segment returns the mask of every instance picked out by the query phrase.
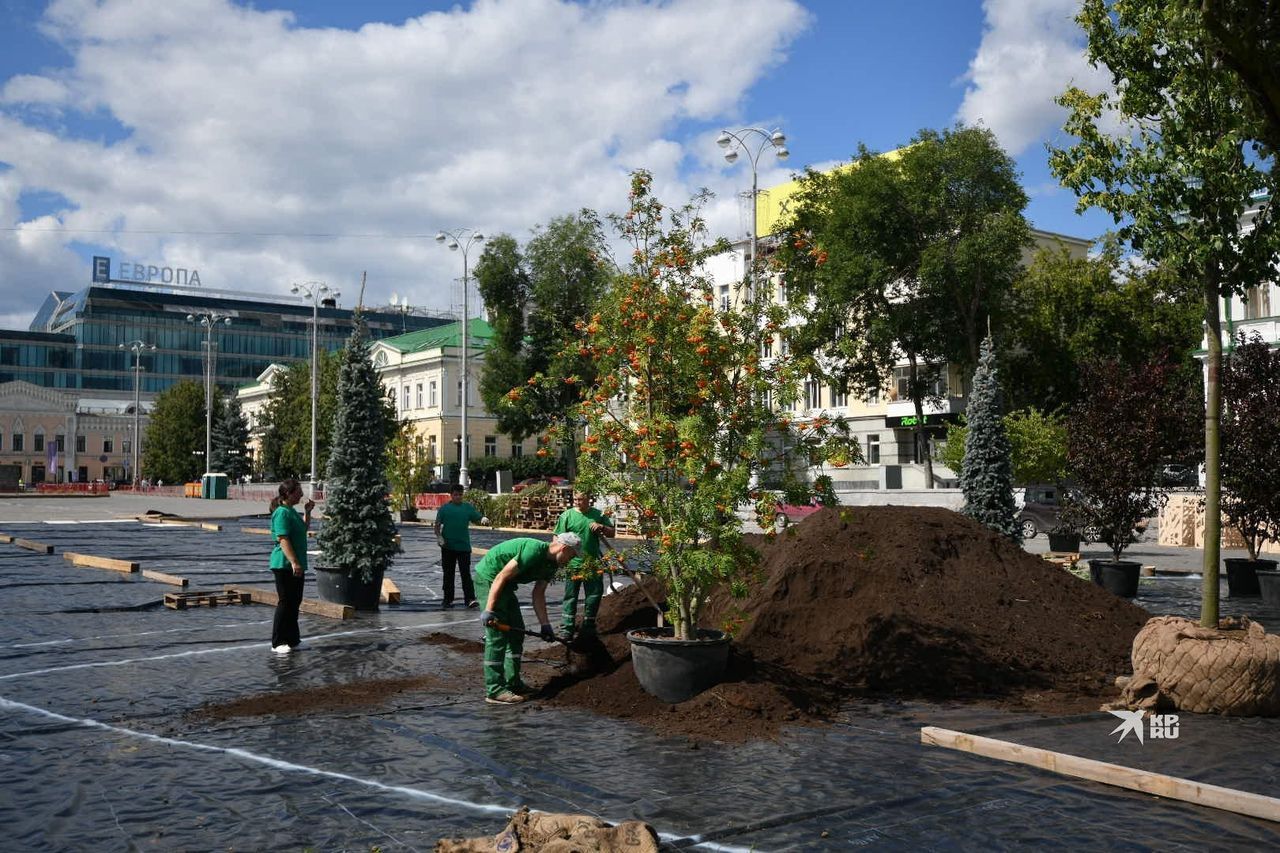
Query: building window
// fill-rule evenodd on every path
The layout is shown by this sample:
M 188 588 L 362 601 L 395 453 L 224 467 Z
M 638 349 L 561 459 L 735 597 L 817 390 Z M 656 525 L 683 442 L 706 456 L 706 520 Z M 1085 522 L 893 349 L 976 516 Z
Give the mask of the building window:
M 848 406 L 848 393 L 840 390 L 838 386 L 832 385 L 830 391 L 831 403 L 832 407 L 839 408 L 844 408 Z
M 461 407 L 463 403 L 463 385 L 460 379 L 457 384 L 456 403 L 457 406 Z
M 761 352 L 762 358 L 771 358 L 773 354 L 773 341 L 771 336 L 766 338 L 762 344 Z
M 721 285 L 719 301 L 721 310 L 727 312 L 730 308 L 731 302 L 729 292 L 730 289 L 728 285 Z
M 1246 292 L 1244 302 L 1244 320 L 1264 319 L 1272 316 L 1270 301 L 1270 285 L 1263 285 L 1249 288 Z
M 57 434 L 55 439 L 56 443 L 56 448 L 59 453 L 65 453 L 65 435 L 61 434 Z
M 810 410 L 819 408 L 821 404 L 820 401 L 820 393 L 821 385 L 815 380 L 810 379 L 805 382 L 804 390 L 805 394 L 805 407 Z
M 77 435 L 75 438 L 75 451 L 78 453 L 82 453 L 86 452 L 86 437 L 83 435 Z
M 24 449 L 24 443 L 25 437 L 23 433 L 14 433 L 12 437 L 12 452 L 22 452 Z
M 103 454 L 110 454 L 114 452 L 114 441 L 113 437 L 103 437 Z
M 3 433 L 4 432 L 0 431 L 0 451 L 3 451 Z
M 43 432 L 38 431 L 34 434 L 33 445 L 33 452 L 39 453 L 44 451 L 45 447 L 45 438 Z
M 879 434 L 870 434 L 866 436 L 866 456 L 868 464 L 875 465 L 880 463 L 880 438 Z
M 772 411 L 773 407 L 773 394 L 772 389 L 766 389 L 763 390 L 761 397 L 761 403 L 766 411 Z
M 877 405 L 880 401 L 880 388 L 876 388 L 869 391 L 866 396 L 865 401 L 868 405 Z
M 511 447 L 511 458 L 522 458 L 523 454 L 523 446 L 519 443 L 513 443 Z
M 437 387 L 437 381 L 430 381 L 428 389 L 428 403 L 429 407 L 434 409 L 438 406 Z
M 429 455 L 432 460 L 438 460 L 437 445 L 437 437 L 434 435 L 430 435 L 427 440 L 428 452 Z
M 408 411 L 410 407 L 410 387 L 406 384 L 403 388 L 402 401 L 403 399 L 402 413 Z
M 416 383 L 415 395 L 416 408 L 421 409 L 424 407 L 424 396 L 423 383 Z
M 484 439 L 484 457 L 497 457 L 497 440 L 496 436 L 486 436 Z
M 918 372 L 927 382 L 924 391 L 924 397 L 947 397 L 949 389 L 947 379 L 945 366 L 937 366 L 937 374 L 931 377 L 927 375 L 930 368 L 921 367 Z M 894 373 L 898 399 L 903 400 L 911 399 L 910 386 L 910 366 L 902 366 L 894 369 Z
M 128 454 L 132 453 L 131 440 L 127 438 L 122 440 L 121 445 L 121 452 L 124 454 Z

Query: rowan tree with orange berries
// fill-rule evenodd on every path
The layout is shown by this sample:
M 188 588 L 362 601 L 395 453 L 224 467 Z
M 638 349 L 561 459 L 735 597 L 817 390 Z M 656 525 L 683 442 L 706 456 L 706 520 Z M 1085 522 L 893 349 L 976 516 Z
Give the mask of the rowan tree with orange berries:
M 715 305 L 714 282 L 704 264 L 711 257 L 731 250 L 726 240 L 709 241 L 700 209 L 710 196 L 704 190 L 681 208 L 668 208 L 652 195 L 649 172 L 633 173 L 628 211 L 609 218 L 632 250 L 629 268 L 607 290 L 590 319 L 580 324 L 576 353 L 594 363 L 596 380 L 583 386 L 579 414 L 587 422 L 587 434 L 579 453 L 579 486 L 597 494 L 614 495 L 637 512 L 640 525 L 656 542 L 655 576 L 665 585 L 669 618 L 678 639 L 696 639 L 699 610 L 712 589 L 723 585 L 741 597 L 757 575 L 758 557 L 743 541 L 739 506 L 754 503 L 759 524 L 773 534 L 777 496 L 754 488 L 755 475 L 768 464 L 780 431 L 805 445 L 811 455 L 848 456 L 847 426 L 839 419 L 817 419 L 800 426 L 779 416 L 773 405 L 783 410 L 797 401 L 801 375 L 785 355 L 762 363 L 760 339 L 786 324 L 786 308 L 770 299 L 771 288 L 739 282 L 729 309 Z

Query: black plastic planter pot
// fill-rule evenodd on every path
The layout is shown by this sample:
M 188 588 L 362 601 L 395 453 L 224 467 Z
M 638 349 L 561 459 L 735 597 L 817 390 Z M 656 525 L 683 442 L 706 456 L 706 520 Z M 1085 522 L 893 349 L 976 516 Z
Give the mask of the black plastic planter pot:
M 1262 595 L 1256 571 L 1275 571 L 1277 567 L 1277 560 L 1251 560 L 1243 558 L 1227 558 L 1223 560 L 1226 570 L 1230 597 L 1248 597 Z
M 1255 574 L 1259 585 L 1261 596 L 1265 605 L 1275 608 L 1280 608 L 1280 571 L 1255 570 Z
M 1137 595 L 1141 564 L 1133 561 L 1117 561 L 1098 559 L 1089 560 L 1091 576 L 1096 583 L 1119 597 L 1132 598 Z
M 698 629 L 698 640 L 675 640 L 672 628 L 645 628 L 630 631 L 626 634 L 630 642 L 633 666 L 638 682 L 646 692 L 667 703 L 682 702 L 720 682 L 727 665 L 730 639 L 722 632 L 709 629 Z
M 1049 551 L 1054 552 L 1071 553 L 1080 551 L 1081 538 L 1079 534 L 1073 533 L 1054 533 L 1050 532 L 1048 535 Z
M 371 582 L 366 583 L 348 576 L 346 570 L 319 566 L 314 566 L 317 592 L 322 601 L 353 606 L 356 610 L 371 611 L 378 611 L 382 583 L 384 572 L 377 572 Z

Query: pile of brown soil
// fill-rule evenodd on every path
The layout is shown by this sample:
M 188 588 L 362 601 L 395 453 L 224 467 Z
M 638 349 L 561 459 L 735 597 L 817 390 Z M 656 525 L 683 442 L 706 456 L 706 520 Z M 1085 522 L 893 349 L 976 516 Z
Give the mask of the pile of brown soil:
M 270 715 L 285 716 L 301 716 L 317 713 L 381 705 L 401 694 L 411 694 L 439 686 L 441 682 L 439 678 L 431 676 L 361 681 L 343 684 L 334 684 L 285 692 L 256 695 L 226 702 L 205 705 L 187 714 L 188 719 L 199 721 L 222 721 L 242 717 Z
M 753 598 L 741 602 L 718 594 L 703 611 L 704 626 L 742 619 L 727 682 L 673 709 L 641 691 L 630 666 L 625 630 L 654 624 L 652 606 L 634 589 L 605 597 L 598 620 L 601 638 L 619 667 L 594 678 L 554 677 L 546 688 L 551 701 L 643 722 L 666 732 L 735 740 L 771 735 L 781 723 L 823 719 L 845 696 L 887 696 L 936 700 L 976 699 L 1049 712 L 1092 710 L 1112 692 L 1114 675 L 1127 671 L 1132 640 L 1147 618 L 1147 612 L 1030 554 L 998 534 L 957 513 L 938 508 L 872 507 L 821 510 L 772 542 L 760 536 L 762 584 Z

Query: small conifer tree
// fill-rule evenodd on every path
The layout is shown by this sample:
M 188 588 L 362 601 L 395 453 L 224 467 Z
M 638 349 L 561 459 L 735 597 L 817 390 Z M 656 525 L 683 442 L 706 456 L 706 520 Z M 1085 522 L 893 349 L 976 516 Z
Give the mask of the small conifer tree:
M 325 566 L 344 569 L 349 577 L 368 583 L 388 567 L 399 548 L 394 541 L 396 530 L 387 500 L 389 489 L 386 473 L 388 428 L 383 389 L 373 365 L 363 317 L 357 312 L 351 337 L 342 356 L 338 386 L 338 399 L 331 432 L 331 447 L 326 476 L 324 523 L 318 538 Z
M 215 418 L 211 440 L 212 446 L 212 455 L 210 470 L 227 474 L 233 482 L 248 474 L 251 468 L 248 452 L 250 429 L 238 398 L 233 394 L 223 400 L 221 407 L 215 409 Z
M 965 500 L 963 513 L 1020 543 L 1021 537 L 1017 522 L 1017 511 L 1012 490 L 1011 446 L 1003 420 L 1002 402 L 992 341 L 989 335 L 983 342 L 978 366 L 974 374 L 967 412 L 968 424 L 960 481 Z

